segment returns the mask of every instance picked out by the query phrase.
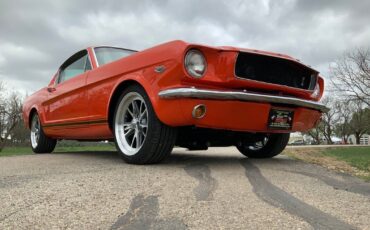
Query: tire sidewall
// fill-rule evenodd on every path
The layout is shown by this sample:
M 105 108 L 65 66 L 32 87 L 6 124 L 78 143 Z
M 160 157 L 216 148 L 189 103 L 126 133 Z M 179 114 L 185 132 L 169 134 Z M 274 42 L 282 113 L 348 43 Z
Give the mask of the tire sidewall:
M 157 131 L 159 130 L 157 126 L 159 121 L 156 116 L 152 105 L 150 100 L 148 96 L 143 88 L 137 85 L 133 85 L 124 89 L 120 97 L 116 106 L 113 121 L 113 130 L 115 142 L 116 147 L 120 155 L 126 162 L 131 163 L 144 162 L 148 161 L 151 155 L 145 153 L 153 152 L 153 148 L 156 146 L 152 144 L 153 140 L 158 137 Z M 148 124 L 146 137 L 143 144 L 137 153 L 130 155 L 125 154 L 122 150 L 118 144 L 117 140 L 116 131 L 116 122 L 118 109 L 120 104 L 123 103 L 122 101 L 125 95 L 132 92 L 138 93 L 143 99 L 147 107 L 148 117 Z
M 34 148 L 32 145 L 30 142 L 32 150 L 35 153 L 49 153 L 53 151 L 56 145 L 56 143 L 57 141 L 46 136 L 44 132 L 40 118 L 38 114 L 39 113 L 33 113 L 31 121 L 33 122 L 34 119 L 37 118 L 39 123 L 39 127 L 40 131 L 39 136 L 37 143 L 37 146 Z M 30 134 L 30 139 L 31 137 L 32 127 L 32 123 L 31 125 Z
M 249 145 L 247 145 L 237 146 L 237 149 L 244 155 L 250 158 L 270 158 L 275 156 L 279 154 L 283 151 L 287 144 L 289 139 L 290 134 L 288 133 L 279 133 L 275 134 L 269 134 L 269 138 L 267 142 L 262 148 L 257 150 L 253 150 L 249 149 Z

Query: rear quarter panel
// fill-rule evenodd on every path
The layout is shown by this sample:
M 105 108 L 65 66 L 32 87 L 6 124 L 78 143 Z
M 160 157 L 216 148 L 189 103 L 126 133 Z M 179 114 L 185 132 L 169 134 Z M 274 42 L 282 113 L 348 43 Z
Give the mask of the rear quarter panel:
M 48 94 L 46 86 L 38 91 L 31 95 L 24 101 L 22 109 L 23 116 L 23 120 L 26 127 L 30 128 L 30 124 L 29 122 L 31 117 L 31 111 L 34 110 L 39 114 L 39 117 L 41 124 L 45 124 L 45 111 L 43 106 L 42 105 L 43 102 L 47 100 Z

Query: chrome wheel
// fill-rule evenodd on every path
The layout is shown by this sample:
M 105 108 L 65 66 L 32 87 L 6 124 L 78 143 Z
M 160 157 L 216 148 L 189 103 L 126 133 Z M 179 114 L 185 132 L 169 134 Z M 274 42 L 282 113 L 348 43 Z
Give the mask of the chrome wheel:
M 39 120 L 37 116 L 34 116 L 32 120 L 31 129 L 31 144 L 33 148 L 35 148 L 39 145 L 38 144 L 40 136 L 40 124 Z
M 140 150 L 143 145 L 145 141 L 148 130 L 148 111 L 147 106 L 142 96 L 138 93 L 134 92 L 130 92 L 124 96 L 119 105 L 117 109 L 116 114 L 114 126 L 115 126 L 115 131 L 116 141 L 119 147 L 124 154 L 130 156 L 134 155 Z
M 269 133 L 264 135 L 262 138 L 257 141 L 253 143 L 249 143 L 247 142 L 243 144 L 235 146 L 237 147 L 237 148 L 240 152 L 241 153 L 249 158 L 270 158 L 275 156 L 279 154 L 283 151 L 287 144 L 289 140 L 290 134 L 288 133 Z
M 268 141 L 268 137 L 264 137 L 263 140 L 256 142 L 252 145 L 247 147 L 250 148 L 248 149 L 255 151 L 262 149 L 266 144 Z
M 136 84 L 131 84 L 122 90 L 115 108 L 112 124 L 116 147 L 119 154 L 125 162 L 132 164 L 151 164 L 159 162 L 166 158 L 171 152 L 176 140 L 177 134 L 177 129 L 163 124 L 157 117 L 152 105 L 149 97 L 144 88 Z

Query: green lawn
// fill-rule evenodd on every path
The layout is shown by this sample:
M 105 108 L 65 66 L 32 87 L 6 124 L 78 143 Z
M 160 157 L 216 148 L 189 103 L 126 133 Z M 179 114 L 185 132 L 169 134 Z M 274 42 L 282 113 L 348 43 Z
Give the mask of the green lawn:
M 0 157 L 3 156 L 22 155 L 32 154 L 32 151 L 30 147 L 5 147 L 0 153 Z
M 116 151 L 116 149 L 114 145 L 110 144 L 98 144 L 100 145 L 78 146 L 67 146 L 69 147 L 63 146 L 57 146 L 55 150 L 54 149 L 54 153 L 63 152 L 70 152 L 91 151 Z M 33 154 L 31 147 L 5 147 L 0 153 L 0 158 L 1 156 L 5 156 L 22 155 Z
M 108 144 L 103 144 L 105 145 L 101 145 L 83 146 L 75 146 L 61 147 L 57 146 L 54 152 L 58 153 L 59 152 L 71 152 L 90 151 L 116 151 L 116 149 L 114 145 Z
M 335 148 L 331 149 L 329 148 L 324 151 L 323 152 L 324 155 L 330 156 L 336 158 L 336 159 L 344 161 L 357 168 L 366 171 L 370 172 L 370 147 L 344 147 L 342 148 Z
M 296 159 L 324 166 L 335 170 L 352 174 L 360 177 L 366 180 L 366 181 L 370 181 L 370 146 L 364 146 L 360 147 L 350 146 L 336 147 L 327 147 L 319 148 L 315 147 L 309 148 L 310 147 L 300 148 L 288 148 L 284 150 L 284 154 L 285 154 Z

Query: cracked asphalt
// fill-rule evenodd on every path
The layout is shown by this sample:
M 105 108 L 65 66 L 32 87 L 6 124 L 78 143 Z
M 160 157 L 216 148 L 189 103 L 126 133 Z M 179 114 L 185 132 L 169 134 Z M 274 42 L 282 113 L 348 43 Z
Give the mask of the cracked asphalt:
M 370 229 L 370 184 L 348 175 L 335 173 L 319 166 L 305 163 L 283 156 L 262 160 L 254 160 L 243 157 L 235 148 L 212 148 L 207 151 L 189 151 L 179 148 L 175 148 L 170 158 L 160 165 L 138 166 L 125 164 L 115 152 L 86 152 L 0 157 L 0 229 Z

